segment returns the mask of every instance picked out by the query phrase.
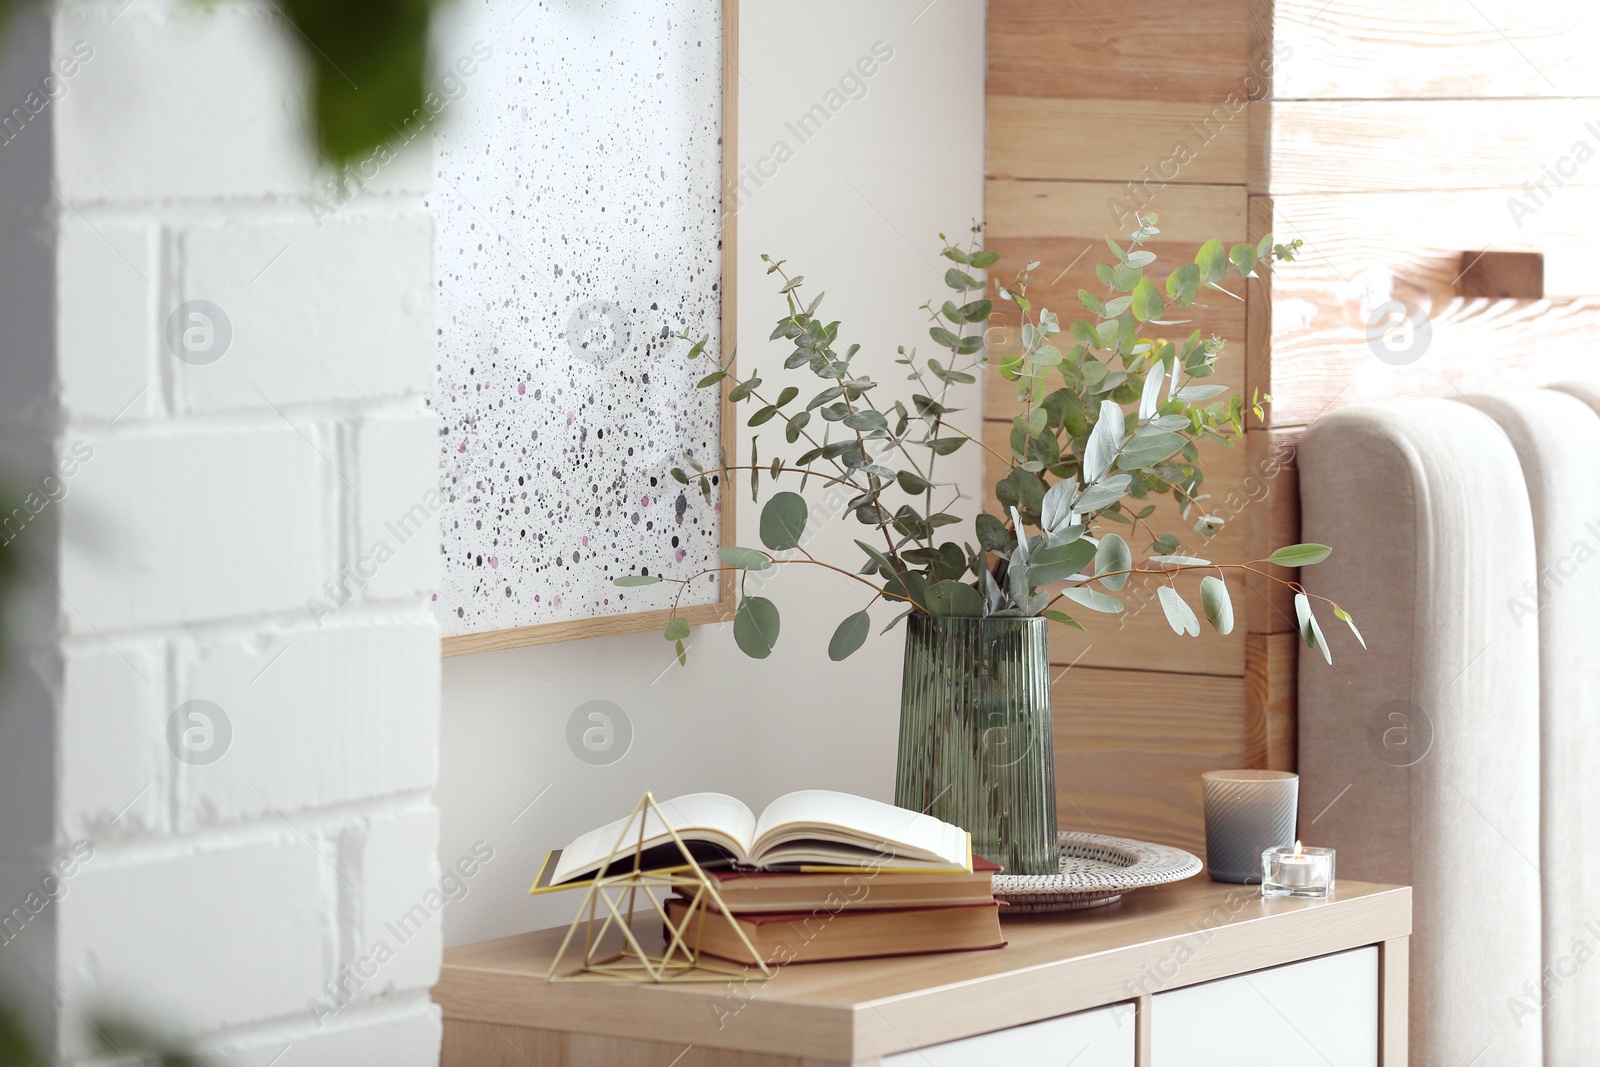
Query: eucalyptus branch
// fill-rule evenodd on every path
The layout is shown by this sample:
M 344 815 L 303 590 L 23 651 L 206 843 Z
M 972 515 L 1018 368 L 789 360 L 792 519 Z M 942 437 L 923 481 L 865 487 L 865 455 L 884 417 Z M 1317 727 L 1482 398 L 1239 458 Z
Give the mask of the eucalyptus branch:
M 1156 531 L 1133 502 L 1169 496 L 1187 513 L 1201 505 L 1204 478 L 1195 444 L 1212 439 L 1228 443 L 1243 430 L 1245 402 L 1240 396 L 1205 404 L 1228 390 L 1209 382 L 1224 342 L 1195 330 L 1176 342 L 1155 333 L 1231 273 L 1247 279 L 1274 260 L 1292 261 L 1299 244 L 1205 242 L 1194 258 L 1159 279 L 1145 273 L 1157 257 L 1143 247 L 1157 232 L 1154 216 L 1144 215 L 1125 246 L 1107 241 L 1116 260 L 1094 267 L 1107 289 L 1104 300 L 1079 290 L 1081 308 L 1067 324 L 1028 297 L 1039 263 L 1023 265 L 1012 287 L 996 284 L 998 298 L 1016 304 L 1022 354 L 1001 359 L 1000 374 L 1016 384 L 1024 413 L 1012 421 L 1010 449 L 999 450 L 950 421 L 949 397 L 985 365 L 983 343 L 967 327 L 987 322 L 993 308 L 975 274 L 993 267 L 999 256 L 981 248 L 980 225 L 963 244 L 944 240 L 946 299 L 926 302 L 930 338 L 950 354 L 922 358 L 902 344 L 897 362 L 910 368 L 917 429 L 903 400 L 879 408 L 873 378 L 851 366 L 860 345 L 835 353 L 839 324 L 821 319 L 822 295 L 803 303 L 803 277 L 764 255 L 769 274 L 780 274 L 785 308 L 771 336 L 794 342 L 785 367 L 807 366 L 825 385 L 803 412 L 784 412 L 800 391 L 786 384 L 774 402 L 761 393 L 758 373 L 741 382 L 724 367 L 700 381 L 705 388 L 733 378 L 734 400 L 764 405 L 750 420 L 758 425 L 782 415 L 790 442 L 804 438 L 810 450 L 794 463 L 728 462 L 697 473 L 704 492 L 710 479 L 747 471 L 757 495 L 761 473 L 815 475 L 853 492 L 853 519 L 880 532 L 883 548 L 858 539 L 867 564 L 856 572 L 815 557 L 800 541 L 811 516 L 804 497 L 777 491 L 761 507 L 760 536 L 765 547 L 789 555 L 730 545 L 719 549 L 720 565 L 683 579 L 633 574 L 616 580 L 623 587 L 678 582 L 666 632 L 682 660 L 689 623 L 676 613 L 689 583 L 714 572 L 740 571 L 734 639 L 750 656 L 768 656 L 779 633 L 779 608 L 748 586 L 749 571 L 800 562 L 838 572 L 874 591 L 868 608 L 883 598 L 900 601 L 916 612 L 954 618 L 1040 615 L 1073 622 L 1054 607 L 1067 598 L 1095 611 L 1122 611 L 1114 592 L 1134 573 L 1165 580 L 1157 591 L 1174 631 L 1196 635 L 1200 623 L 1174 587 L 1191 570 L 1209 571 L 1199 582 L 1200 599 L 1213 626 L 1226 634 L 1234 614 L 1225 579 L 1230 571 L 1253 574 L 1292 589 L 1305 638 L 1328 654 L 1310 603 L 1326 604 L 1354 630 L 1353 620 L 1336 604 L 1265 568 L 1310 566 L 1327 557 L 1325 545 L 1279 547 L 1267 560 L 1217 564 L 1178 554 L 1179 537 Z M 939 539 L 953 507 L 966 496 L 959 485 L 943 511 L 935 510 L 939 458 L 973 440 L 1007 470 L 994 489 L 1005 513 L 976 517 L 976 546 Z M 843 619 L 828 648 L 836 660 L 861 648 L 873 624 L 864 608 Z M 1123 537 L 1103 530 L 1113 517 L 1151 539 L 1157 553 L 1137 562 Z M 807 428 L 818 409 L 855 435 L 820 442 Z M 886 505 L 883 494 L 897 486 L 912 502 Z M 1053 596 L 1049 587 L 1066 578 L 1079 584 Z

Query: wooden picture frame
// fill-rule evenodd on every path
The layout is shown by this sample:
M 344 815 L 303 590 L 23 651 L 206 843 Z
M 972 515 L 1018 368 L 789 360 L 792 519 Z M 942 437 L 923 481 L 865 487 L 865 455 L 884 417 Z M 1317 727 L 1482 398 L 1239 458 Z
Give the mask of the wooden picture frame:
M 736 345 L 737 267 L 737 156 L 739 0 L 723 0 L 722 36 L 721 253 L 721 299 L 719 325 L 722 354 L 734 354 Z M 442 638 L 442 655 L 446 657 L 628 633 L 663 629 L 671 612 L 668 608 L 538 624 Z M 718 601 L 681 608 L 676 614 L 694 626 L 731 620 L 735 607 L 734 583 L 725 579 L 720 582 Z M 720 545 L 735 545 L 737 516 L 735 478 L 720 478 Z M 725 379 L 721 390 L 719 438 L 723 449 L 735 465 L 738 458 L 735 404 L 729 399 L 730 383 Z

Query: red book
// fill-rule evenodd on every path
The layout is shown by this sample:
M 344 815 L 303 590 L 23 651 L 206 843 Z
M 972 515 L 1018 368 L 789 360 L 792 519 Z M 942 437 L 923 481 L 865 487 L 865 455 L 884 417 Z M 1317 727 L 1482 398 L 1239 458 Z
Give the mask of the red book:
M 991 898 L 987 903 L 950 907 L 872 910 L 787 912 L 726 916 L 708 908 L 698 912 L 685 933 L 686 944 L 697 951 L 741 963 L 756 964 L 759 958 L 773 965 L 998 948 L 1005 944 L 998 918 L 999 904 Z M 682 923 L 688 904 L 674 897 L 666 902 L 670 920 L 676 925 Z M 730 917 L 757 953 L 753 955 L 730 925 Z
M 833 873 L 715 870 L 706 872 L 717 882 L 718 891 L 728 911 L 741 915 L 778 912 L 810 912 L 814 909 L 857 911 L 958 906 L 988 903 L 992 898 L 992 876 L 1002 868 L 975 855 L 972 872 L 919 872 L 886 870 Z

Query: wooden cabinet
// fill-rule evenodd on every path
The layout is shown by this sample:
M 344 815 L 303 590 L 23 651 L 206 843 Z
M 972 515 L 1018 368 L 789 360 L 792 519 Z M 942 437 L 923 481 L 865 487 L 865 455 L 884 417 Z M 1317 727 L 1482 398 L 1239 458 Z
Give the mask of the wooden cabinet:
M 1406 1061 L 1406 947 L 1411 925 L 1410 889 L 1345 881 L 1327 900 L 1263 899 L 1254 889 L 1197 879 L 1141 891 L 1102 909 L 1003 919 L 1008 946 L 997 950 L 782 967 L 774 978 L 663 985 L 545 981 L 564 928 L 449 949 L 434 997 L 443 1010 L 445 1067 L 877 1067 L 955 1067 L 970 1064 L 1070 1064 L 1074 1067 L 1200 1067 L 1274 1062 L 1359 1067 L 1401 1067 Z M 659 938 L 659 930 L 640 925 L 641 938 Z

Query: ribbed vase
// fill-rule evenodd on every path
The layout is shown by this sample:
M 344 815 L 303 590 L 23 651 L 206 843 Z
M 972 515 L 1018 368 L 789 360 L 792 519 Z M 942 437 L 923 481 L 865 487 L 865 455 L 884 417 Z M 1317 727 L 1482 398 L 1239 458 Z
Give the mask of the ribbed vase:
M 1047 626 L 1044 618 L 956 619 L 918 614 L 907 619 L 895 803 L 961 826 L 972 834 L 974 853 L 1003 866 L 1008 873 L 1036 875 L 1058 873 L 1056 805 Z

